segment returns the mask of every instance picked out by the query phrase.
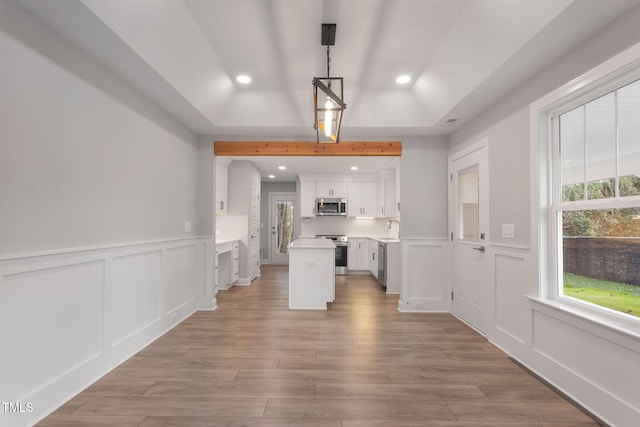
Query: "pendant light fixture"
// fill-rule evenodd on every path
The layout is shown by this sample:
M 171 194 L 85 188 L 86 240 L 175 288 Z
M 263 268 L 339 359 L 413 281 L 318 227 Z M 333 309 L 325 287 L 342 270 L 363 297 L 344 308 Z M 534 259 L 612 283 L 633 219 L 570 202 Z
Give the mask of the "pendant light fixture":
M 321 46 L 327 46 L 327 77 L 313 77 L 313 84 L 314 106 L 314 127 L 316 131 L 318 143 L 339 143 L 339 135 L 343 111 L 346 109 L 346 105 L 343 101 L 343 77 L 330 77 L 330 46 L 335 45 L 336 24 L 322 24 L 321 41 Z

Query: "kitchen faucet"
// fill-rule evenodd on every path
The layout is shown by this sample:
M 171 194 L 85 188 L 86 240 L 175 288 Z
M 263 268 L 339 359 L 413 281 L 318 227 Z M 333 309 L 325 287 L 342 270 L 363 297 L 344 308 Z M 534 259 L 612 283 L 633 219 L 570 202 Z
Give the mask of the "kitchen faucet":
M 398 224 L 398 239 L 400 236 L 400 221 L 396 219 L 391 219 L 387 221 L 387 225 L 388 229 L 391 229 L 391 227 L 394 222 Z

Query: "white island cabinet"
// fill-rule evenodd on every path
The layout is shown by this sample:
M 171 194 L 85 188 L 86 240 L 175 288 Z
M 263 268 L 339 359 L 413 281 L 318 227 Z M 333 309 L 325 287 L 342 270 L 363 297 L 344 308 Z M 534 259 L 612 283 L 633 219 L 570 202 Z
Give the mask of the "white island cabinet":
M 294 241 L 288 246 L 289 252 L 289 309 L 327 310 L 327 302 L 333 302 L 335 298 L 335 245 L 333 241 L 328 239 L 306 239 L 302 238 Z

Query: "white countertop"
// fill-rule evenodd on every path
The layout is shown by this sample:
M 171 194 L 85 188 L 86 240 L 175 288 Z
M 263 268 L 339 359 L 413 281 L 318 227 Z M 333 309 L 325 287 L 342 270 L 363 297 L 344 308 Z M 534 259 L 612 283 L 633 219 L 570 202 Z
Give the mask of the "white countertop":
M 287 246 L 292 249 L 320 249 L 324 248 L 331 249 L 335 249 L 336 245 L 332 240 L 328 239 L 304 238 L 299 238 Z
M 396 238 L 385 237 L 381 237 L 361 236 L 348 236 L 349 239 L 354 238 L 368 239 L 380 242 L 387 243 L 400 243 L 400 239 Z
M 226 243 L 230 243 L 235 242 L 240 240 L 238 239 L 216 239 L 215 241 L 215 245 L 226 244 Z
M 387 243 L 400 243 L 400 238 L 382 237 L 360 236 L 354 236 L 348 235 L 349 240 L 350 239 L 354 239 L 358 238 L 363 239 L 369 239 L 380 242 Z M 315 236 L 302 236 L 298 239 L 315 239 Z

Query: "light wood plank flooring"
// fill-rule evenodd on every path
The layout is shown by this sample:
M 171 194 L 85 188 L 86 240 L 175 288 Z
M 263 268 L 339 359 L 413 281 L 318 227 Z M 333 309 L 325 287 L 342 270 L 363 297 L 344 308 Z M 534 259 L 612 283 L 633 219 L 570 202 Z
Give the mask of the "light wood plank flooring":
M 40 423 L 44 426 L 102 425 L 107 426 L 153 426 L 300 427 L 493 426 L 584 427 L 597 424 L 575 407 L 519 367 L 477 333 L 449 314 L 404 314 L 397 311 L 397 297 L 384 294 L 372 277 L 364 275 L 338 276 L 336 280 L 336 300 L 327 311 L 292 311 L 288 309 L 288 271 L 286 266 L 262 266 L 262 276 L 247 287 L 235 287 L 217 294 L 219 308 L 215 311 L 196 313 L 78 395 Z

